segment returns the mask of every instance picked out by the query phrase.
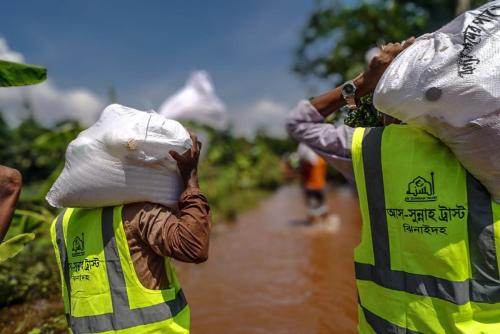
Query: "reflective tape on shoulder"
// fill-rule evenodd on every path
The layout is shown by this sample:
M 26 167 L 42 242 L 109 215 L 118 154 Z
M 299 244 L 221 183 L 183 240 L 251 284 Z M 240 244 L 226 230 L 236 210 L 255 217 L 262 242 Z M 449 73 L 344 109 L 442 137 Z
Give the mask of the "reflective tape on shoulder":
M 63 272 L 64 280 L 63 285 L 66 290 L 68 301 L 68 308 L 69 308 L 68 312 L 71 312 L 71 288 L 69 276 L 70 274 L 69 267 L 69 263 L 67 257 L 67 251 L 65 239 L 64 234 L 63 225 L 64 217 L 66 212 L 65 208 L 58 216 L 55 228 L 56 236 L 56 241 L 58 248 L 59 252 L 59 256 L 61 267 Z
M 378 128 L 369 128 L 365 130 L 362 147 L 362 153 L 366 187 L 366 191 L 372 236 L 374 260 L 377 267 L 389 269 L 390 264 L 389 238 L 385 205 L 385 201 L 384 184 L 381 159 L 382 139 L 384 128 L 380 127 Z

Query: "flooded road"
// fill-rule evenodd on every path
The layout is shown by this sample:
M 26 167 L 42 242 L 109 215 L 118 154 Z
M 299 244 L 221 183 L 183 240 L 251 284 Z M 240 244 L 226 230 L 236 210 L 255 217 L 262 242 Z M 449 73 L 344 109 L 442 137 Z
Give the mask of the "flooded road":
M 356 197 L 346 188 L 337 188 L 329 194 L 329 205 L 332 216 L 328 225 L 308 226 L 303 221 L 305 209 L 300 188 L 288 185 L 280 190 L 254 210 L 241 216 L 236 224 L 216 229 L 211 242 L 210 258 L 207 263 L 199 265 L 178 264 L 180 280 L 191 307 L 192 329 L 193 334 L 230 333 L 247 334 L 312 333 L 356 333 L 356 296 L 354 279 L 353 250 L 359 239 L 360 216 Z

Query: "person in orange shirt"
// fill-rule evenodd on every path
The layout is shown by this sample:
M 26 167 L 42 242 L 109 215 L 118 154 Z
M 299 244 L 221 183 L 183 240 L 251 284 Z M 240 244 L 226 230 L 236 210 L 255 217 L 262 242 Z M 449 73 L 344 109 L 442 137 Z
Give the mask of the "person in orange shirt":
M 328 215 L 328 211 L 326 203 L 326 196 L 325 192 L 327 164 L 324 160 L 305 144 L 301 143 L 298 149 L 300 175 L 307 207 L 307 211 L 308 221 L 311 223 L 322 221 L 326 219 Z

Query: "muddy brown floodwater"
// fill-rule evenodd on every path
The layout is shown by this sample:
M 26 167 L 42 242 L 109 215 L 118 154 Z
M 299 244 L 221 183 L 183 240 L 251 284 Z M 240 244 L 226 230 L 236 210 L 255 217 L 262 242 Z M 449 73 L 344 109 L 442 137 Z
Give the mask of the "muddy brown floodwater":
M 360 216 L 356 196 L 347 188 L 335 188 L 329 195 L 329 207 L 333 215 L 330 224 L 319 226 L 307 226 L 303 221 L 305 209 L 300 188 L 293 186 L 288 186 L 280 189 L 256 209 L 240 217 L 236 224 L 217 229 L 211 242 L 210 258 L 206 263 L 199 265 L 179 264 L 179 275 L 191 309 L 192 329 L 193 334 L 242 334 L 319 333 L 356 333 L 356 297 L 354 277 L 353 250 L 359 240 Z

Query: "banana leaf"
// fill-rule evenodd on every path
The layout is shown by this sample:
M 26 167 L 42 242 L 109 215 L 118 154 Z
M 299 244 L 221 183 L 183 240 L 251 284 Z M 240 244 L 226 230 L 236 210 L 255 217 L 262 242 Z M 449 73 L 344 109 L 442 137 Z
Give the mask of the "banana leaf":
M 23 64 L 0 60 L 0 87 L 19 86 L 30 85 L 39 83 L 44 81 L 47 77 L 47 71 L 45 68 L 33 65 Z
M 35 237 L 35 233 L 25 233 L 16 236 L 0 244 L 0 264 L 8 259 L 13 257 L 22 251 L 26 244 L 33 240 Z

